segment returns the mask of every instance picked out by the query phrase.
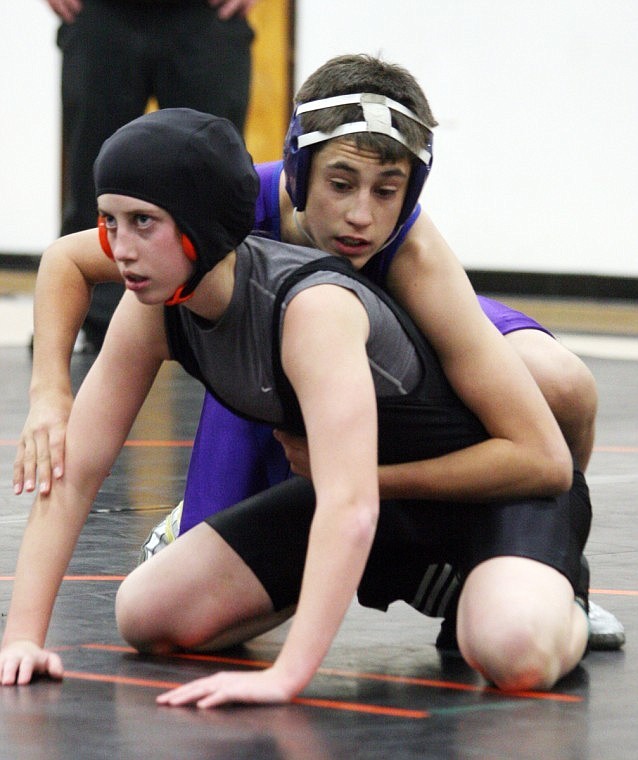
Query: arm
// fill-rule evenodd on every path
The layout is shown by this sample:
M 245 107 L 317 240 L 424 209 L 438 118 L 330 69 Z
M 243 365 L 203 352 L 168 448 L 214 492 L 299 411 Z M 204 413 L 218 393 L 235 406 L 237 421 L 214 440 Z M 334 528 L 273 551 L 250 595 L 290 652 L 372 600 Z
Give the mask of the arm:
M 460 398 L 480 419 L 491 437 L 488 441 L 447 456 L 421 462 L 380 468 L 382 494 L 387 498 L 423 496 L 441 498 L 459 498 L 472 501 L 558 493 L 570 487 L 572 466 L 571 456 L 556 421 L 536 384 L 521 360 L 483 313 L 464 270 L 428 217 L 422 213 L 393 261 L 388 278 L 389 290 L 410 314 L 437 352 L 447 376 Z
M 376 400 L 365 348 L 368 332 L 368 323 L 364 310 L 353 294 L 329 285 L 306 290 L 291 302 L 284 325 L 282 357 L 285 369 L 299 398 L 307 430 L 317 504 L 311 530 L 301 593 L 296 615 L 283 648 L 274 666 L 295 684 L 295 691 L 301 690 L 311 679 L 327 651 L 359 584 L 375 533 L 379 498 L 376 473 L 377 441 Z M 339 320 L 332 320 L 327 330 L 325 314 L 342 316 Z M 308 325 L 322 326 L 309 335 Z M 321 297 L 321 290 L 329 292 L 330 301 Z
M 376 469 L 377 445 L 375 394 L 365 349 L 369 326 L 364 309 L 352 293 L 329 285 L 320 285 L 304 291 L 293 298 L 285 313 L 282 344 L 283 366 L 297 394 L 305 420 L 313 464 L 312 478 L 317 498 L 315 514 L 311 528 L 300 597 L 295 616 L 281 651 L 272 667 L 257 673 L 218 673 L 161 695 L 157 700 L 163 704 L 178 705 L 196 702 L 198 707 L 212 707 L 228 702 L 285 702 L 299 693 L 312 678 L 328 649 L 359 584 L 374 536 L 379 505 Z
M 436 349 L 447 376 L 459 396 L 483 423 L 491 438 L 483 443 L 433 459 L 379 467 L 380 494 L 383 499 L 414 498 L 476 502 L 506 498 L 550 495 L 566 489 L 571 481 L 571 458 L 559 428 L 537 385 L 519 357 L 484 315 L 466 275 L 456 258 L 427 216 L 422 213 L 396 255 L 389 272 L 388 285 L 392 294 L 410 314 L 419 328 Z M 310 471 L 310 460 L 305 440 L 277 430 L 274 435 L 283 445 L 293 471 L 307 477 Z
M 50 492 L 52 477 L 60 478 L 64 470 L 64 445 L 66 425 L 73 400 L 69 368 L 74 343 L 89 305 L 93 285 L 98 282 L 120 281 L 117 266 L 102 253 L 98 240 L 97 231 L 93 229 L 60 238 L 43 253 L 36 282 L 34 309 L 34 331 L 32 375 L 30 387 L 30 410 L 21 434 L 14 465 L 13 483 L 15 494 L 34 491 L 38 477 L 42 493 Z
M 79 391 L 69 419 L 66 473 L 48 495 L 38 494 L 32 509 L 19 553 L 13 592 L 0 654 L 0 680 L 3 685 L 28 683 L 34 671 L 62 677 L 60 660 L 43 649 L 55 598 L 93 500 L 116 458 L 134 419 L 146 396 L 166 352 L 162 308 L 141 307 L 131 295 L 118 307 L 105 344 Z

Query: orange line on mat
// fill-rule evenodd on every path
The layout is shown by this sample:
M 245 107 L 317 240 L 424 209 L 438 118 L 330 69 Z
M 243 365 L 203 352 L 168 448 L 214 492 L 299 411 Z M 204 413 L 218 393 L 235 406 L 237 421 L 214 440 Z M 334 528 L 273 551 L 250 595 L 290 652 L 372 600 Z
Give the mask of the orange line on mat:
M 296 697 L 292 701 L 292 703 L 331 709 L 343 710 L 402 718 L 421 719 L 430 717 L 430 713 L 426 711 L 397 708 L 357 703 L 343 702 L 331 700 Z
M 590 589 L 589 594 L 605 594 L 609 595 L 632 596 L 638 596 L 638 590 L 607 589 Z
M 183 685 L 179 682 L 172 682 L 129 677 L 114 675 L 107 675 L 87 672 L 73 671 L 68 671 L 64 670 L 64 677 L 75 679 L 112 683 L 116 683 L 129 685 L 165 689 L 172 689 Z
M 318 675 L 351 678 L 362 680 L 371 680 L 409 685 L 465 691 L 498 694 L 502 696 L 537 699 L 564 702 L 583 702 L 583 697 L 552 692 L 523 691 L 506 693 L 494 687 L 415 677 L 371 673 L 329 668 L 318 668 Z M 176 653 L 169 656 L 173 658 L 242 666 L 265 668 L 271 666 L 273 662 L 228 657 L 216 655 L 183 653 Z M 116 645 L 86 644 L 81 648 L 98 649 L 108 651 L 117 651 L 125 653 L 137 653 L 134 649 L 129 647 Z
M 369 713 L 391 717 L 421 719 L 429 717 L 429 713 L 425 711 L 388 707 L 377 705 L 298 697 L 293 699 L 293 703 L 309 706 L 365 713 Z M 171 689 L 179 687 L 183 683 L 153 680 L 114 675 L 107 675 L 87 672 L 73 671 L 64 671 L 64 677 L 72 679 L 94 681 L 106 683 L 112 683 L 150 688 Z

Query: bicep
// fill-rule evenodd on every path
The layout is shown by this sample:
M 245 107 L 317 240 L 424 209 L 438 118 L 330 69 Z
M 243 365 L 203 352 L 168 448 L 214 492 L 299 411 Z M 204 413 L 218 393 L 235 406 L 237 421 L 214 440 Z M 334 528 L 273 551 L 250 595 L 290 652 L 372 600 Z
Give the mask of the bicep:
M 366 313 L 356 296 L 345 289 L 327 285 L 307 289 L 293 299 L 286 310 L 282 338 L 282 361 L 284 369 L 298 397 L 307 431 L 312 475 L 316 487 L 330 483 L 334 485 L 339 478 L 364 479 L 370 476 L 376 481 L 376 399 L 365 347 L 369 326 Z

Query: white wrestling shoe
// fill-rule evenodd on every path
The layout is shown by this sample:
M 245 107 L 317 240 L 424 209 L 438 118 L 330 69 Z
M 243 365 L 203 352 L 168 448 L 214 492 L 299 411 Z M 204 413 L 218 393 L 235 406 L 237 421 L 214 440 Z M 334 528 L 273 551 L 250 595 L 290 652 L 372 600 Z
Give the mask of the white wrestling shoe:
M 174 541 L 179 535 L 183 504 L 183 500 L 159 523 L 152 529 L 142 546 L 140 552 L 138 564 L 140 564 L 148 559 Z
M 625 632 L 624 627 L 620 621 L 610 612 L 604 609 L 590 600 L 589 603 L 589 622 L 590 626 L 589 639 L 589 648 L 593 651 L 618 650 L 625 644 Z

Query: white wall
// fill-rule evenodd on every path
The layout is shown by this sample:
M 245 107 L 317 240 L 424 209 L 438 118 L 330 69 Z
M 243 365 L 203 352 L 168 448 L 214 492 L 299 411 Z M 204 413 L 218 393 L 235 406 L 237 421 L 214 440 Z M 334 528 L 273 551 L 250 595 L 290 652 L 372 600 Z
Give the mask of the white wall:
M 440 125 L 435 132 L 434 166 L 422 200 L 466 267 L 476 268 L 626 275 L 638 275 L 638 3 L 633 0 L 465 0 L 321 0 L 297 0 L 297 84 L 331 55 L 349 52 L 369 52 L 402 64 L 418 76 Z
M 296 62 L 298 83 L 331 55 L 348 52 L 370 52 L 405 65 L 417 75 L 440 123 L 435 135 L 435 163 L 422 200 L 466 267 L 477 268 L 638 276 L 638 45 L 638 1 L 627 0 L 425 0 L 296 0 L 297 18 Z M 56 20 L 44 0 L 0 0 L 5 62 L 0 74 L 2 161 L 0 172 L 0 252 L 37 253 L 57 235 L 59 212 L 59 58 L 55 43 Z
M 2 117 L 0 121 L 0 253 L 38 253 L 59 234 L 60 176 L 60 130 L 59 57 L 55 46 L 56 18 L 44 0 L 0 0 L 0 27 L 3 39 L 2 66 L 0 70 L 0 100 Z

